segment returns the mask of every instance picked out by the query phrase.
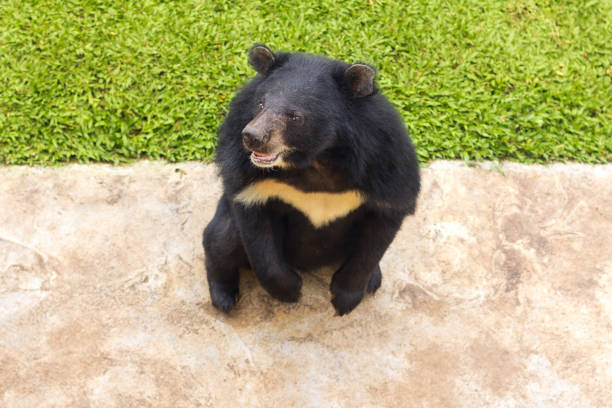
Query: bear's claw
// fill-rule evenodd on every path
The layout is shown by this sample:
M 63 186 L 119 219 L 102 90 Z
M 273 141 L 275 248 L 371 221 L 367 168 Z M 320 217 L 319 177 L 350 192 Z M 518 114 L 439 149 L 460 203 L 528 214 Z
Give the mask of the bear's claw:
M 374 273 L 373 273 L 368 282 L 366 290 L 369 293 L 373 295 L 376 291 L 380 288 L 382 280 L 382 275 L 379 267 Z

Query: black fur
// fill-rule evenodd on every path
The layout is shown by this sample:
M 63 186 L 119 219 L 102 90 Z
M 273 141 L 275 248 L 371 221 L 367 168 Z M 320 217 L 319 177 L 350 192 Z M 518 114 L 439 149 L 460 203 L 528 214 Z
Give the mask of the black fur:
M 302 279 L 297 272 L 330 265 L 341 265 L 334 274 L 331 283 L 332 303 L 340 315 L 347 313 L 359 304 L 365 292 L 374 293 L 382 283 L 379 262 L 400 227 L 404 216 L 414 213 L 420 182 L 418 165 L 415 152 L 399 114 L 378 90 L 373 80 L 373 69 L 362 64 L 356 70 L 343 62 L 306 54 L 276 52 L 271 60 L 262 48 L 254 54 L 255 45 L 251 52 L 251 63 L 260 73 L 242 88 L 231 103 L 228 115 L 220 129 L 216 160 L 223 182 L 224 191 L 213 219 L 204 231 L 207 275 L 212 302 L 217 307 L 227 312 L 233 308 L 237 299 L 239 282 L 238 267 L 251 268 L 262 285 L 276 299 L 292 302 L 299 300 Z M 266 204 L 247 206 L 233 199 L 247 187 L 266 178 L 278 180 L 305 192 L 358 190 L 366 201 L 348 215 L 316 229 L 306 216 L 290 205 L 278 199 L 269 200 Z M 282 138 L 284 145 L 291 148 L 284 156 L 290 168 L 259 168 L 250 161 L 251 152 L 244 147 L 241 132 L 263 109 L 273 111 L 283 119 Z

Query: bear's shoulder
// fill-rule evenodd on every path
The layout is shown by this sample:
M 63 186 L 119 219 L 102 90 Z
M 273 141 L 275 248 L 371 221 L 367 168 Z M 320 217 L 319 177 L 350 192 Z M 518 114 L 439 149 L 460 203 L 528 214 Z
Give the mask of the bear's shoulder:
M 398 112 L 381 94 L 358 102 L 349 113 L 344 124 L 341 128 L 340 141 L 335 160 L 343 164 L 343 172 L 355 187 L 365 193 L 371 201 L 379 204 L 384 203 L 385 208 L 393 208 L 410 214 L 414 213 L 417 197 L 420 190 L 420 175 L 417 155 L 409 135 Z

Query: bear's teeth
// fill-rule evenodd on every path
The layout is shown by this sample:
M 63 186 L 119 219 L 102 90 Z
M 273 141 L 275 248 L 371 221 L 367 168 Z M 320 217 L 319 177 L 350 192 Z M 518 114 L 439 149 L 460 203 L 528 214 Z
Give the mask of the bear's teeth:
M 268 155 L 255 153 L 256 152 L 252 152 L 253 157 L 257 160 L 260 161 L 273 161 L 278 157 L 278 153 L 277 155 L 269 154 Z

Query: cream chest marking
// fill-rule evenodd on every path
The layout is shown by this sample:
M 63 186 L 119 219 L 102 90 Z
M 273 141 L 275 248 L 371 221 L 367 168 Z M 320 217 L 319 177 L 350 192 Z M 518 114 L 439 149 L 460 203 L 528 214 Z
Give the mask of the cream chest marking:
M 292 206 L 304 214 L 316 228 L 322 227 L 334 220 L 345 216 L 362 205 L 365 200 L 358 190 L 350 190 L 339 193 L 321 192 L 303 192 L 288 184 L 271 179 L 266 179 L 252 184 L 247 187 L 234 197 L 236 201 L 248 206 L 265 204 L 269 199 L 276 198 Z

